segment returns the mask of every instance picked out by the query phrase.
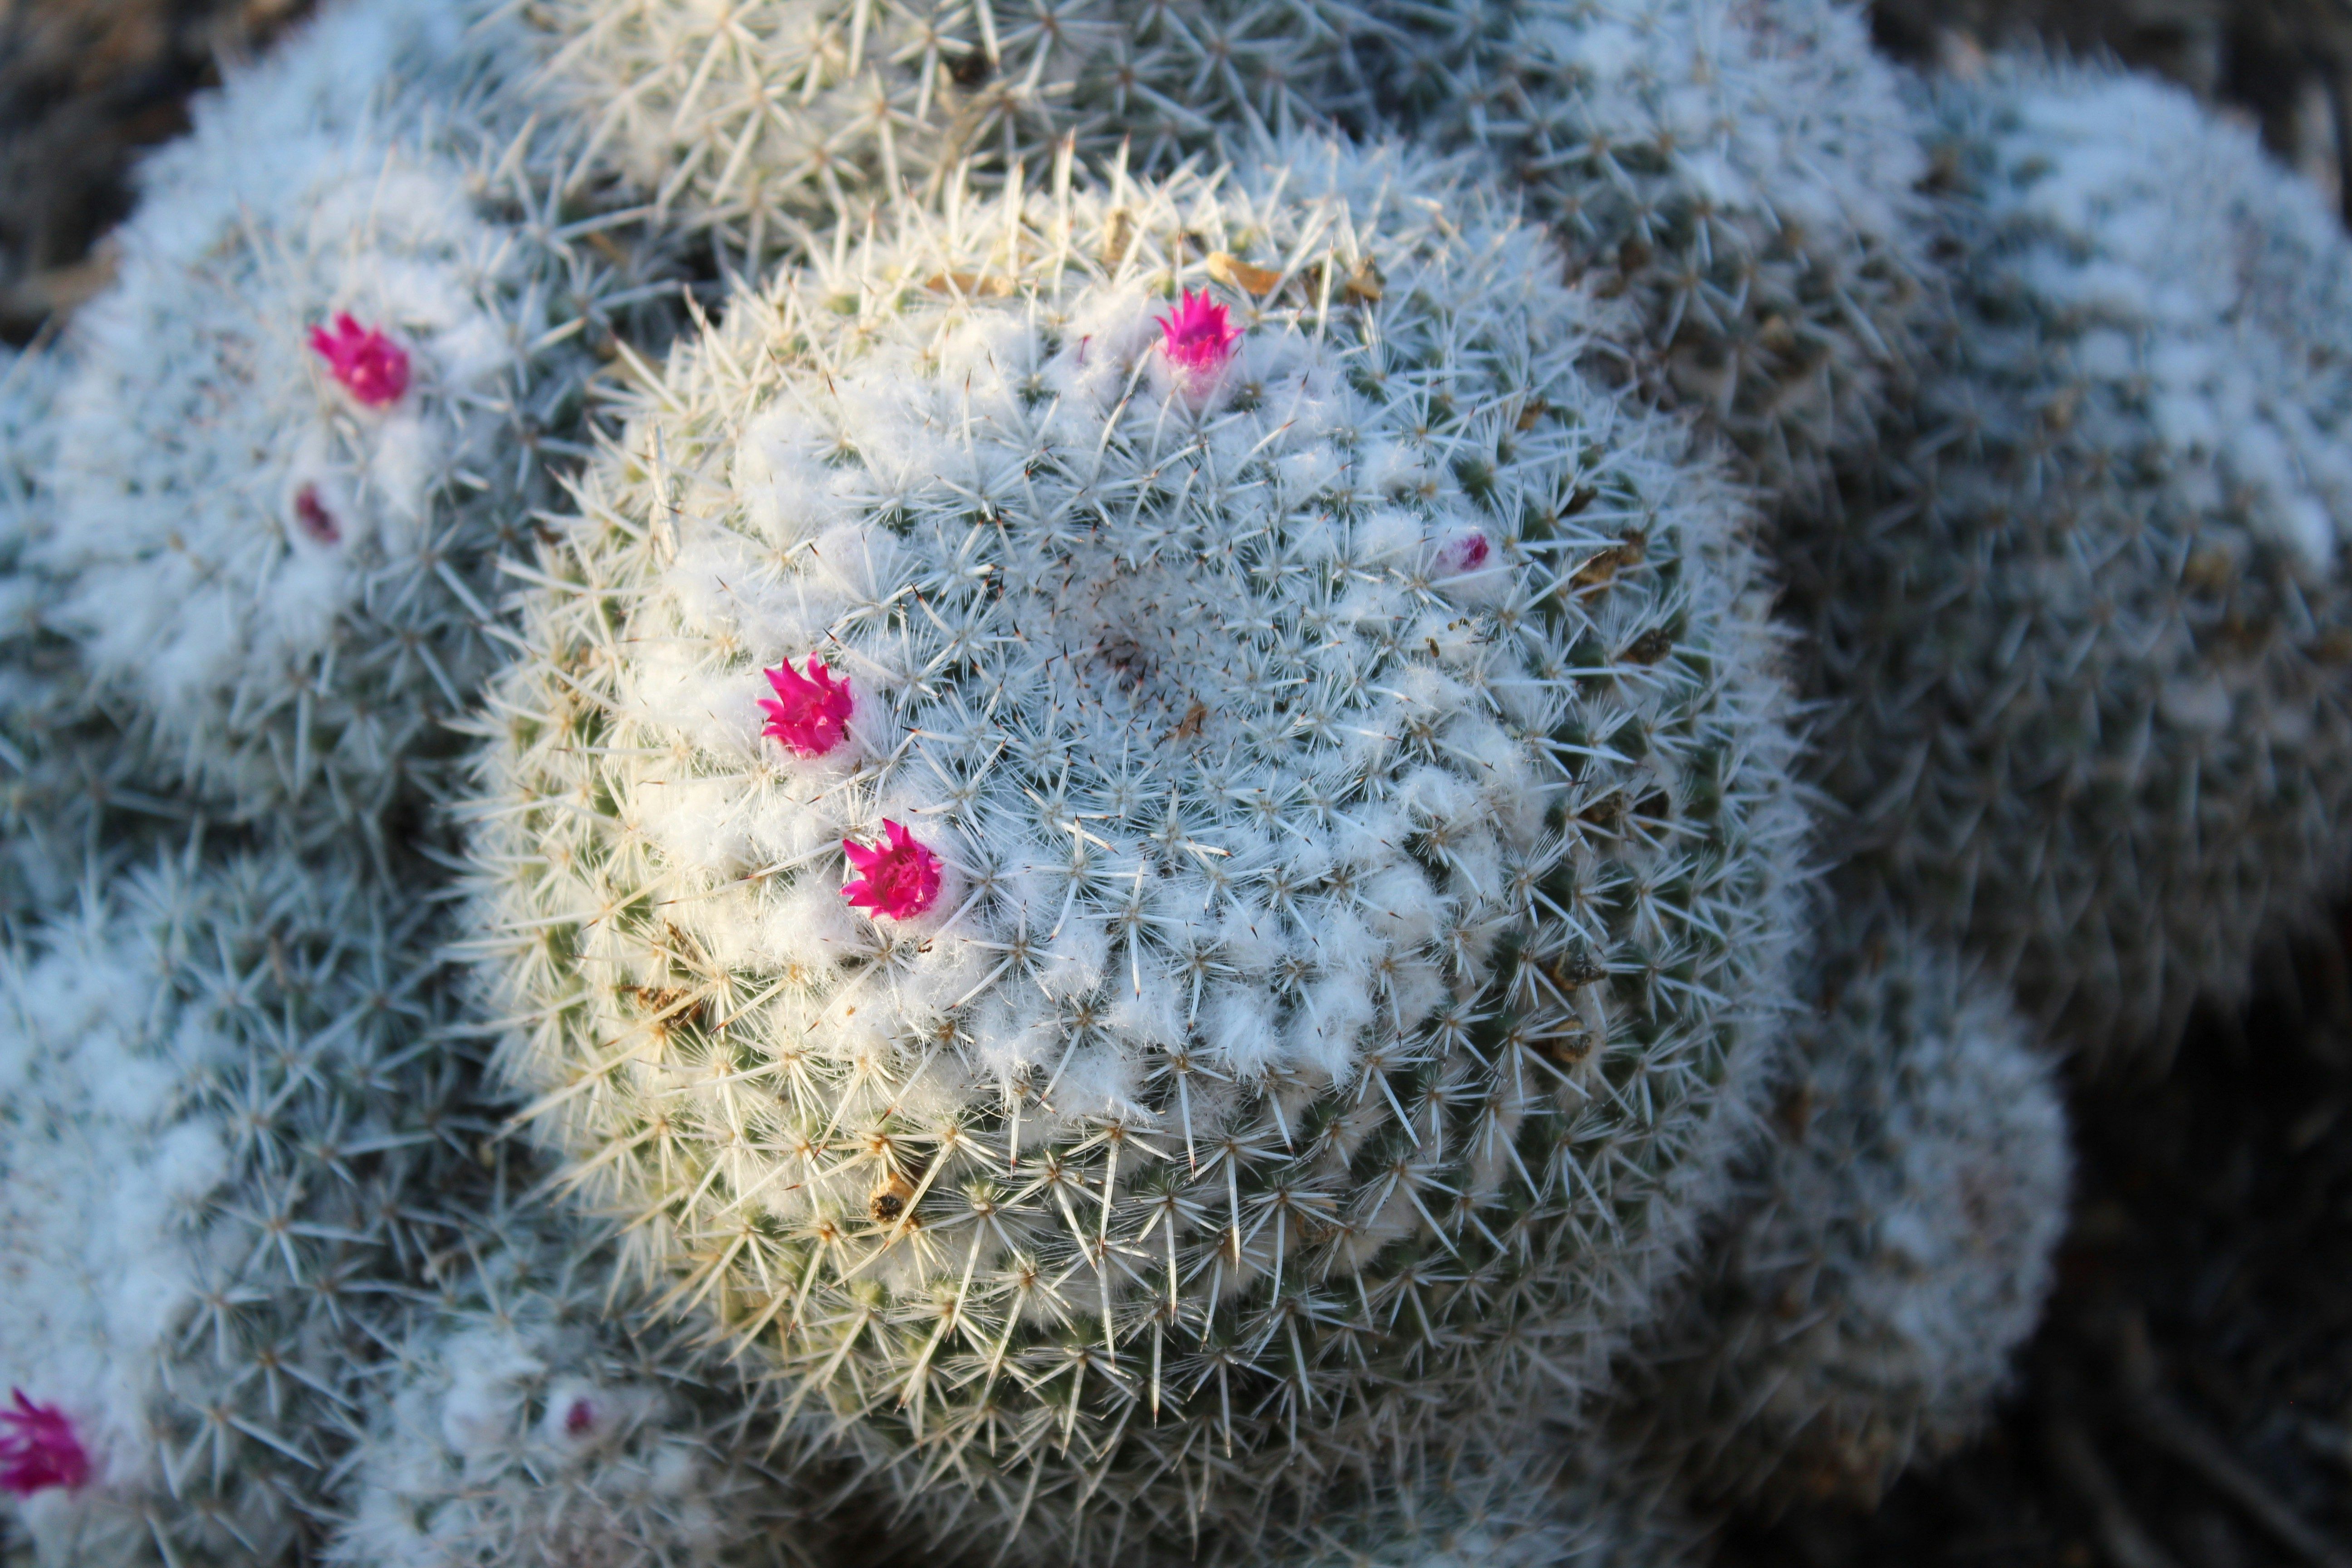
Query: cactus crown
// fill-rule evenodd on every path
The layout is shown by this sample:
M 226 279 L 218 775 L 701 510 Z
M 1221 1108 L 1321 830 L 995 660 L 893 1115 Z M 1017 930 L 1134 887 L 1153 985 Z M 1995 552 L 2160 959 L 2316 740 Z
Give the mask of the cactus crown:
M 1083 1539 L 1274 1527 L 1261 1496 L 1370 1479 L 1531 1398 L 1572 1407 L 1701 1200 L 1778 990 L 1792 834 L 1785 737 L 1734 505 L 1680 458 L 1680 437 L 1592 389 L 1575 367 L 1605 317 L 1536 264 L 1543 244 L 1443 169 L 1309 143 L 1229 177 L 1084 183 L 946 208 L 731 307 L 726 328 L 674 363 L 620 450 L 584 477 L 582 516 L 521 605 L 530 654 L 497 687 L 476 839 L 486 977 L 512 1028 L 501 1058 L 577 1185 L 631 1221 L 638 1254 L 742 1340 L 765 1342 L 795 1407 L 819 1401 L 909 1505 Z M 845 734 L 814 756 L 761 734 L 771 669 L 821 664 L 850 685 Z M 856 909 L 844 895 L 851 847 L 936 860 L 936 895 Z M 1194 289 L 1209 289 L 1238 336 L 1210 331 Z M 1170 319 L 1216 351 L 1168 354 Z

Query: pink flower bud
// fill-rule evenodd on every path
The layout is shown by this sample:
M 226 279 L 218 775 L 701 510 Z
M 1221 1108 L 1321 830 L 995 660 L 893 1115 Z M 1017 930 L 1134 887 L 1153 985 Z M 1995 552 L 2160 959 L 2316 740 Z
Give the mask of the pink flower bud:
M 339 542 L 341 535 L 336 521 L 320 500 L 315 485 L 303 484 L 294 497 L 294 511 L 298 525 L 305 534 L 318 543 L 330 545 Z
M 942 870 L 937 855 L 914 840 L 905 826 L 885 819 L 886 843 L 869 847 L 845 840 L 844 851 L 861 879 L 845 885 L 843 895 L 852 906 L 866 910 L 876 919 L 908 920 L 931 908 L 939 895 Z
M 320 326 L 310 329 L 310 346 L 328 362 L 331 374 L 362 405 L 382 407 L 400 400 L 409 384 L 410 361 L 407 353 L 379 330 L 362 327 L 348 312 L 337 315 L 331 332 Z
M 776 700 L 760 700 L 760 706 L 770 717 L 761 733 L 776 739 L 801 757 L 812 758 L 829 753 L 845 739 L 845 724 L 853 710 L 853 696 L 847 682 L 835 679 L 822 660 L 812 654 L 807 660 L 807 675 L 795 671 L 787 658 L 776 668 L 762 671 L 776 694 Z
M 1241 333 L 1239 329 L 1229 325 L 1227 307 L 1213 300 L 1205 290 L 1197 293 L 1188 290 L 1181 295 L 1177 309 L 1170 314 L 1157 318 L 1163 330 L 1165 352 L 1172 363 L 1195 384 L 1211 381 L 1230 361 Z
M 1455 575 L 1475 572 L 1486 566 L 1492 554 L 1491 543 L 1483 532 L 1472 530 L 1449 540 L 1437 552 L 1437 566 L 1445 574 Z
M 0 1489 L 23 1498 L 53 1486 L 77 1489 L 89 1481 L 92 1466 L 68 1418 L 55 1406 L 34 1404 L 20 1389 L 11 1389 L 16 1409 L 0 1409 Z
M 597 1411 L 593 1403 L 584 1396 L 573 1400 L 565 1413 L 562 1424 L 566 1436 L 577 1438 L 588 1434 L 596 1426 Z

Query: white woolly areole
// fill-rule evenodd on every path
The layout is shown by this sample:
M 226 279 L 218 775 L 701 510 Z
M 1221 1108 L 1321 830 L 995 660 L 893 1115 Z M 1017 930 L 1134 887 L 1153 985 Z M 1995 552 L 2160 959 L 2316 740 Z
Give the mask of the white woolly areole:
M 1239 1496 L 1312 1471 L 1208 1480 L 1197 1434 L 1318 1467 L 1449 1442 L 1442 1409 L 1572 1405 L 1688 1228 L 1777 1008 L 1795 827 L 1778 690 L 1734 507 L 1663 427 L 1594 390 L 1575 368 L 1605 317 L 1549 279 L 1541 237 L 1409 159 L 1303 143 L 1266 168 L 949 208 L 732 308 L 583 487 L 585 514 L 522 605 L 532 654 L 499 687 L 478 839 L 487 978 L 515 1025 L 502 1060 L 580 1185 L 640 1222 L 634 1245 L 779 1357 L 799 1392 L 856 1413 L 853 1443 L 940 1451 L 971 1505 L 1065 1535 L 1106 1513 L 1265 1522 Z M 815 656 L 850 682 L 855 708 L 838 750 L 804 760 L 761 734 L 761 668 Z M 844 839 L 867 844 L 902 825 L 942 864 L 940 899 L 915 919 L 877 920 L 845 904 Z M 972 1438 L 1000 1421 L 1061 1424 L 1118 1483 L 1027 1510 L 1027 1458 L 982 1460 Z M 1264 285 L 1215 290 L 1240 333 L 1231 364 L 1198 374 L 1170 361 L 1158 322 L 1205 270 Z M 1459 1347 L 1441 1372 L 1416 1347 L 1441 1321 Z

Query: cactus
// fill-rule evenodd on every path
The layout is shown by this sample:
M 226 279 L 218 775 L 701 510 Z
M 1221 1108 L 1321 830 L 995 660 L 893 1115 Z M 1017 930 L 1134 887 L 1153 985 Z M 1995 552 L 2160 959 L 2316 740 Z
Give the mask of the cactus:
M 538 93 L 579 130 L 572 167 L 576 177 L 617 176 L 652 195 L 669 222 L 714 237 L 723 263 L 756 274 L 772 258 L 800 254 L 839 214 L 888 202 L 902 188 L 933 188 L 949 174 L 1046 165 L 1066 136 L 1087 156 L 1128 145 L 1138 171 L 1160 171 L 1196 151 L 1257 142 L 1365 106 L 1361 83 L 1347 69 L 1351 38 L 1366 21 L 1343 0 L 1286 0 L 1271 6 L 1223 0 L 1155 0 L 1137 6 L 1099 0 L 1027 7 L 945 0 L 882 6 L 857 0 L 761 0 L 719 8 L 671 0 L 534 0 L 516 9 Z
M 1746 1194 L 1717 1225 L 1692 1292 L 1643 1340 L 1612 1403 L 1626 1442 L 1677 1473 L 1698 1495 L 1768 1507 L 1837 1496 L 1867 1506 L 1905 1466 L 1948 1452 L 1978 1430 L 2039 1316 L 2065 1218 L 2070 1163 L 2063 1111 L 2047 1058 L 2035 1051 L 2006 996 L 1948 952 L 1870 914 L 1864 899 L 1834 917 L 1809 984 L 1819 1006 L 1795 1036 L 1790 1082 L 1760 1147 L 1744 1166 Z
M 0 910 L 17 915 L 68 898 L 86 860 L 98 852 L 97 791 L 83 775 L 106 770 L 111 748 L 78 745 L 88 713 L 69 649 L 40 628 L 38 585 L 19 564 L 27 540 L 46 528 L 47 498 L 39 476 L 48 459 L 59 359 L 43 348 L 19 353 L 0 348 Z
M 1794 605 L 1819 648 L 1805 680 L 1831 707 L 1823 780 L 1852 813 L 1858 858 L 1913 916 L 1962 937 L 2051 1033 L 2086 1052 L 2148 1059 L 2176 1039 L 2194 998 L 2242 995 L 2254 944 L 2273 929 L 2311 918 L 2347 869 L 2344 823 L 2352 821 L 2352 616 L 2338 519 L 2352 514 L 2351 251 L 2318 197 L 2179 91 L 2105 70 L 2011 64 L 1937 100 L 1944 240 L 1956 258 L 1953 310 L 1875 456 L 1845 474 L 1843 509 L 1790 520 L 1786 537 Z
M 1580 1458 L 1568 1463 L 1558 1441 L 1538 1441 L 1473 1469 L 1397 1488 L 1373 1503 L 1314 1521 L 1305 1544 L 1274 1560 L 1303 1568 L 1682 1568 L 1705 1562 L 1705 1532 L 1666 1489 L 1648 1483 L 1638 1468 L 1588 1435 L 1580 1439 Z
M 1552 279 L 1541 237 L 1457 176 L 1403 153 L 1300 142 L 1229 176 L 1092 181 L 1064 164 L 1052 189 L 946 205 L 730 305 L 724 328 L 674 361 L 617 449 L 582 478 L 580 517 L 530 575 L 518 663 L 495 685 L 475 802 L 476 945 L 504 1072 L 584 1201 L 626 1219 L 630 1259 L 767 1356 L 796 1411 L 821 1412 L 880 1494 L 936 1526 L 1091 1555 L 1149 1540 L 1246 1554 L 1338 1494 L 1429 1468 L 1479 1429 L 1575 1412 L 1715 1195 L 1777 1024 L 1800 839 L 1781 695 L 1738 504 L 1670 426 L 1596 389 L 1577 368 L 1613 314 Z
M 394 1286 L 417 1256 L 414 1222 L 457 1154 L 457 1083 L 447 1064 L 420 1056 L 415 1038 L 442 1017 L 417 913 L 390 914 L 356 878 L 278 857 L 240 857 L 207 865 L 194 856 L 131 871 L 7 950 L 0 987 L 0 1390 L 13 1404 L 0 1444 L 0 1487 L 45 1563 L 271 1562 L 296 1551 L 317 1531 L 322 1481 L 346 1445 L 359 1379 L 399 1310 Z
M 1556 226 L 1577 271 L 1639 305 L 1650 351 L 1640 365 L 1658 394 L 1705 415 L 1742 453 L 1746 472 L 1769 490 L 1807 497 L 1825 482 L 1826 454 L 1867 441 L 1889 376 L 1905 362 L 1927 271 L 1913 185 L 1922 170 L 1917 121 L 1894 68 L 1873 55 L 1860 12 L 1835 0 L 1491 0 L 1442 8 L 1391 0 L 1371 9 L 1407 41 L 1379 48 L 1388 32 L 1367 32 L 1375 99 L 1437 143 L 1482 147 L 1526 193 L 1531 212 Z
M 795 1487 L 760 1469 L 756 1438 L 734 1406 L 758 1403 L 715 1357 L 683 1355 L 650 1337 L 644 1304 L 614 1299 L 608 1261 L 552 1218 L 502 1205 L 436 1256 L 440 1298 L 409 1331 L 374 1392 L 367 1435 L 347 1486 L 349 1519 L 324 1556 L 358 1568 L 624 1568 L 639 1563 L 806 1563 L 824 1539 Z
M 488 560 L 552 491 L 546 468 L 577 447 L 583 384 L 599 362 L 583 342 L 620 303 L 620 279 L 596 246 L 597 218 L 555 208 L 520 111 L 455 38 L 464 14 L 453 5 L 369 0 L 329 11 L 300 37 L 196 107 L 194 131 L 144 166 L 142 205 L 122 230 L 119 279 L 75 320 L 49 468 L 53 526 L 26 548 L 50 625 L 77 641 L 99 700 L 131 729 L 158 786 L 185 787 L 246 818 L 297 813 L 310 832 L 373 826 L 387 805 L 435 791 L 435 758 L 451 750 L 439 724 L 468 700 L 490 662 L 483 625 Z

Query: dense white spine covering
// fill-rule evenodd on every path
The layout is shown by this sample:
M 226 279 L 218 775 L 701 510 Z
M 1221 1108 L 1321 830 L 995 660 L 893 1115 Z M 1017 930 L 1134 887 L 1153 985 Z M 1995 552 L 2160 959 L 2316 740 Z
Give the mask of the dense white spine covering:
M 578 1232 L 505 1208 L 439 1255 L 438 1303 L 420 1315 L 372 1392 L 367 1434 L 345 1487 L 348 1521 L 324 1556 L 352 1568 L 637 1568 L 638 1564 L 800 1563 L 824 1560 L 805 1491 L 761 1467 L 758 1425 L 744 1420 L 742 1375 L 715 1356 L 679 1352 L 644 1303 L 614 1290 L 609 1258 Z
M 104 761 L 73 744 L 77 719 L 86 717 L 70 654 L 40 627 L 40 586 L 21 567 L 26 542 L 46 531 L 48 502 L 41 476 L 47 466 L 55 431 L 54 397 L 63 367 L 56 353 L 37 348 L 20 353 L 0 349 L 0 909 L 13 914 L 60 900 L 69 892 L 85 859 L 95 851 L 95 814 L 80 809 L 93 793 L 78 785 L 79 763 Z
M 418 1043 L 443 1018 L 418 911 L 387 911 L 358 878 L 276 857 L 205 864 L 193 857 L 124 875 L 9 951 L 0 973 L 0 1388 L 62 1412 L 92 1467 L 85 1485 L 46 1487 L 11 1502 L 47 1563 L 268 1562 L 295 1550 L 318 1529 L 319 1488 L 343 1447 L 359 1378 L 398 1311 L 397 1281 L 420 1252 L 412 1228 L 457 1153 L 457 1079 Z
M 1083 1553 L 1144 1538 L 1235 1552 L 1342 1485 L 1380 1486 L 1536 1407 L 1571 1416 L 1710 1202 L 1779 1018 L 1800 820 L 1777 677 L 1739 508 L 1668 426 L 1596 390 L 1578 370 L 1610 316 L 1541 264 L 1546 241 L 1449 172 L 1402 154 L 1305 143 L 1230 175 L 1092 184 L 947 207 L 730 306 L 725 328 L 675 362 L 618 450 L 583 477 L 583 517 L 542 560 L 520 609 L 529 654 L 498 684 L 477 805 L 479 946 L 508 1075 L 586 1195 L 628 1217 L 635 1258 L 772 1353 L 795 1405 L 831 1407 L 878 1486 L 940 1522 Z M 761 668 L 817 655 L 850 681 L 855 707 L 839 750 L 805 761 L 761 735 Z M 875 921 L 843 901 L 844 838 L 872 839 L 908 824 L 947 870 L 936 906 L 907 922 Z M 1240 332 L 1230 366 L 1187 371 L 1159 344 L 1178 286 L 1214 287 Z
M 1791 521 L 1793 597 L 1819 650 L 1807 681 L 1832 707 L 1824 778 L 1853 816 L 1846 837 L 1921 922 L 1942 922 L 2015 983 L 2021 1003 L 2068 1043 L 2092 1052 L 2168 1049 L 2200 994 L 2228 1003 L 2248 984 L 2251 953 L 2268 931 L 2313 917 L 2352 858 L 2352 609 L 2344 531 L 2352 503 L 2352 248 L 2314 191 L 2265 161 L 2251 134 L 2215 121 L 2181 91 L 2109 71 L 1999 64 L 1980 79 L 1949 84 L 1937 100 L 1944 242 L 1955 256 L 1954 308 L 1875 455 L 1846 475 L 1844 506 Z
M 1864 16 L 1840 0 L 1484 0 L 1440 8 L 1389 0 L 1368 8 L 1405 41 L 1367 46 L 1380 104 L 1441 144 L 1483 146 L 1563 240 L 1574 270 L 1639 305 L 1649 350 L 1643 367 L 1659 393 L 1711 418 L 1768 490 L 1808 492 L 1822 480 L 1825 453 L 1867 440 L 1888 380 L 1905 364 L 1927 271 L 1915 184 L 1923 171 L 1917 113 L 1906 98 L 1897 68 L 1872 53 Z
M 719 7 L 690 0 L 523 0 L 511 9 L 533 67 L 533 91 L 575 129 L 574 177 L 616 174 L 650 195 L 679 228 L 711 233 L 729 263 L 756 274 L 775 256 L 799 254 L 841 216 L 887 202 L 902 189 L 935 191 L 951 168 L 968 177 L 1000 178 L 1018 163 L 1042 169 L 1068 138 L 1088 157 L 1127 148 L 1138 171 L 1163 170 L 1192 153 L 1249 146 L 1364 107 L 1361 83 L 1349 68 L 1350 41 L 1367 20 L 1343 0 L 1236 4 L 1232 0 L 1066 0 L 1032 5 L 992 0 L 921 0 L 879 6 L 867 0 L 749 0 Z
M 49 467 L 50 528 L 28 548 L 47 623 L 76 639 L 100 697 L 143 740 L 158 776 L 253 817 L 297 807 L 318 827 L 369 822 L 392 801 L 429 790 L 442 721 L 460 710 L 491 662 L 482 624 L 489 554 L 514 544 L 531 508 L 553 494 L 547 464 L 575 446 L 594 341 L 621 293 L 595 218 L 559 210 L 524 112 L 483 63 L 497 52 L 464 41 L 467 7 L 451 0 L 361 0 L 331 7 L 291 43 L 196 105 L 194 130 L 142 167 L 141 206 L 121 231 L 118 278 L 75 319 Z M 394 396 L 341 383 L 310 338 L 344 316 L 387 340 L 406 371 Z
M 2065 1116 L 2047 1056 L 2037 1052 L 2002 990 L 1951 954 L 1856 908 L 1834 918 L 1811 982 L 1816 1008 L 1795 1037 L 1789 1086 L 1746 1173 L 1747 1192 L 1718 1226 L 1693 1295 L 1629 1356 L 1626 1384 L 1612 1398 L 1619 1423 L 1704 1497 L 1736 1497 L 1768 1507 L 1832 1496 L 1869 1505 L 1905 1466 L 1947 1453 L 1979 1429 L 2039 1317 L 2065 1224 L 2070 1168 Z

